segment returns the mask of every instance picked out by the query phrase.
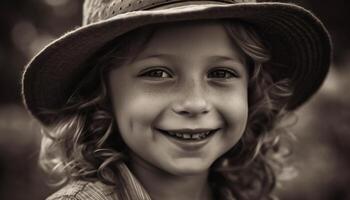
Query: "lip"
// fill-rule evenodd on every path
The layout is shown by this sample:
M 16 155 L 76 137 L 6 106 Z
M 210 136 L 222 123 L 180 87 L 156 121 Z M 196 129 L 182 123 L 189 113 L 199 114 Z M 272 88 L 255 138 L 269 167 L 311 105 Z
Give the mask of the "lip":
M 182 129 L 176 129 L 168 130 L 158 129 L 162 131 L 173 132 L 184 132 L 192 134 L 200 133 L 205 132 L 216 130 L 215 128 L 207 128 L 195 129 L 186 128 Z
M 166 130 L 164 130 L 155 128 L 154 130 L 165 137 L 169 141 L 176 146 L 186 151 L 196 151 L 200 149 L 206 145 L 210 140 L 220 129 L 221 128 L 215 129 L 183 129 L 169 130 L 170 131 L 181 131 L 185 132 L 186 131 L 194 134 L 199 132 L 208 131 L 214 131 L 210 136 L 202 140 L 197 141 L 195 140 L 179 140 L 172 137 L 163 132 L 168 130 Z M 192 132 L 190 131 L 188 130 L 192 130 Z

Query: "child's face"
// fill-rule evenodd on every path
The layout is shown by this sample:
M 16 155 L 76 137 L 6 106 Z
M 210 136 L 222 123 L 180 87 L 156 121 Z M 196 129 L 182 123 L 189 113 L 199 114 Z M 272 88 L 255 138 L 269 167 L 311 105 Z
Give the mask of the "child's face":
M 132 152 L 131 156 L 134 160 L 163 171 L 176 175 L 187 175 L 207 172 L 212 163 L 219 157 L 233 147 L 241 137 L 245 129 L 248 115 L 247 90 L 248 73 L 244 58 L 232 45 L 229 37 L 222 25 L 211 22 L 189 24 L 187 25 L 178 24 L 159 28 L 148 43 L 134 59 L 128 63 L 114 69 L 110 72 L 109 77 L 114 112 L 121 136 Z M 202 129 L 219 130 L 208 136 L 197 134 L 183 134 L 179 130 L 178 137 L 159 131 L 159 129 L 166 131 L 184 129 Z

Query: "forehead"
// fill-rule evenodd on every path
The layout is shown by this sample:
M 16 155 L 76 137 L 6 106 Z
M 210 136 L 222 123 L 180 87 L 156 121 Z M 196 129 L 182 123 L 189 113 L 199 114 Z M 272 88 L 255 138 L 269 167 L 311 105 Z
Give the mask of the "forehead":
M 140 53 L 137 57 L 147 56 L 150 54 L 173 54 L 181 56 L 209 56 L 216 54 L 220 56 L 224 56 L 243 59 L 238 49 L 235 45 L 231 37 L 228 33 L 223 24 L 223 22 L 215 20 L 209 20 L 205 21 L 195 21 L 171 23 L 159 25 L 155 27 L 152 36 Z

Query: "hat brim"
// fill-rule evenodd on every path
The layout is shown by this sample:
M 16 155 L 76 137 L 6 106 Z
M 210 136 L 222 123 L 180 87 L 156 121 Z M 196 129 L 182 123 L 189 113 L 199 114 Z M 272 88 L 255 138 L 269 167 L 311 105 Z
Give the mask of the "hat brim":
M 136 11 L 118 15 L 109 19 L 78 28 L 64 35 L 47 46 L 31 60 L 25 69 L 22 82 L 22 92 L 27 109 L 44 124 L 50 123 L 45 115 L 40 113 L 40 109 L 57 109 L 62 107 L 87 70 L 83 63 L 105 44 L 121 35 L 139 27 L 151 24 L 185 20 L 231 18 L 244 20 L 254 25 L 263 38 L 269 45 L 272 51 L 272 61 L 288 67 L 278 75 L 282 78 L 291 78 L 294 90 L 288 104 L 288 110 L 294 110 L 311 97 L 320 87 L 328 71 L 331 60 L 331 43 L 329 35 L 323 24 L 312 13 L 294 4 L 280 3 L 240 3 L 238 4 L 212 5 L 196 5 L 173 8 L 154 10 Z

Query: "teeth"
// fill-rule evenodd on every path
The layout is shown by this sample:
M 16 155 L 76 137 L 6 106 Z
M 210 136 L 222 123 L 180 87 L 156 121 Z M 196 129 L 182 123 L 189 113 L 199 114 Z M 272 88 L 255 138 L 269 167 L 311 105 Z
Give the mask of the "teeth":
M 192 137 L 192 139 L 200 139 L 200 133 L 196 133 L 198 134 L 193 134 Z
M 210 136 L 210 131 L 205 132 L 192 134 L 193 133 L 188 133 L 182 132 L 184 133 L 176 132 L 166 132 L 170 135 L 181 139 L 188 140 L 198 140 L 206 138 L 209 134 Z
M 185 134 L 187 133 L 183 134 L 183 138 L 186 139 L 192 138 L 191 137 L 191 135 L 189 134 Z

